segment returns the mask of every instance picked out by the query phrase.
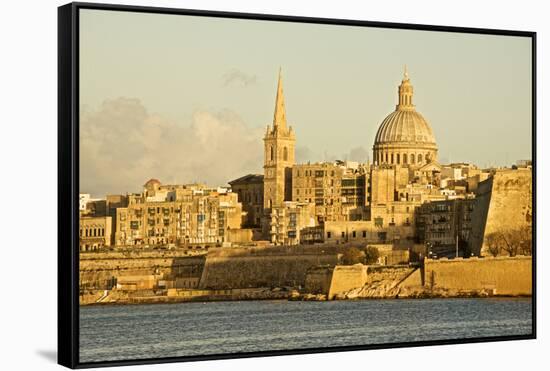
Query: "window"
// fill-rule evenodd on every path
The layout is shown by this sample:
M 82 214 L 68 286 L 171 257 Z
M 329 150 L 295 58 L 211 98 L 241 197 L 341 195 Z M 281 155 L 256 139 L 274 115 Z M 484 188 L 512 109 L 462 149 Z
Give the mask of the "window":
M 287 147 L 284 147 L 283 153 L 283 157 L 284 161 L 287 161 L 288 159 L 288 151 Z
M 352 237 L 355 238 L 356 236 L 356 231 L 353 231 L 352 233 Z
M 391 164 L 395 163 L 394 162 L 394 155 L 392 152 L 391 157 Z
M 331 232 L 327 232 L 327 238 L 330 239 L 331 237 Z
M 345 232 L 341 232 L 341 237 L 344 238 L 345 236 Z
M 415 155 L 413 154 L 411 154 L 410 157 L 411 164 L 414 164 L 415 162 Z
M 403 154 L 403 164 L 407 164 L 408 160 L 407 154 Z
M 363 238 L 366 238 L 367 237 L 367 233 L 368 232 L 364 231 L 362 233 Z
M 418 154 L 418 163 L 421 164 L 422 162 L 422 155 L 420 154 Z
M 400 154 L 398 154 L 400 153 L 396 154 L 396 163 L 399 164 L 400 164 Z
M 270 161 L 273 161 L 274 159 L 274 150 L 273 146 L 270 146 Z

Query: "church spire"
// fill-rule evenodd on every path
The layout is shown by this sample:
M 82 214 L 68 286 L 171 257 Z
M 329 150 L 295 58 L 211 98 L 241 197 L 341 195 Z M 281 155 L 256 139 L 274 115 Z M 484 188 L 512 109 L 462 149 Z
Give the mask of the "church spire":
M 284 98 L 282 79 L 282 70 L 280 67 L 279 72 L 278 83 L 276 100 L 275 107 L 273 123 L 274 128 L 280 128 L 285 129 L 287 125 L 286 120 L 286 114 Z
M 405 64 L 404 69 L 404 74 L 402 82 L 398 89 L 398 93 L 399 99 L 398 105 L 396 107 L 397 110 L 410 110 L 415 108 L 412 102 L 413 92 L 413 87 L 410 82 L 407 66 Z

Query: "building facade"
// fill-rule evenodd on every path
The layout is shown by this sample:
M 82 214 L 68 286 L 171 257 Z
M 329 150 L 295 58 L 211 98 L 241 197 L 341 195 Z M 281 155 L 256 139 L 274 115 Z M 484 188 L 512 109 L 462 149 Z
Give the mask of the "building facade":
M 147 182 L 143 193 L 128 196 L 128 207 L 116 209 L 116 224 L 115 243 L 120 246 L 139 245 L 143 246 L 170 245 L 191 248 L 196 248 L 220 245 L 227 240 L 227 230 L 241 228 L 242 216 L 242 206 L 238 201 L 238 195 L 223 189 L 215 188 L 209 188 L 203 185 L 171 185 L 163 186 L 156 180 Z
M 368 173 L 368 166 L 356 163 L 340 162 L 331 163 L 297 164 L 292 167 L 292 200 L 298 202 L 308 202 L 314 204 L 317 222 L 348 220 L 361 220 L 365 217 Z
M 111 247 L 113 240 L 112 221 L 110 216 L 96 217 L 81 216 L 80 218 L 79 241 L 80 251 L 94 251 Z
M 419 243 L 425 244 L 431 248 L 432 252 L 440 256 L 456 256 L 457 252 L 461 256 L 465 255 L 469 256 L 471 252 L 469 245 L 470 236 L 472 229 L 472 216 L 475 204 L 475 199 L 472 197 L 459 199 L 461 198 L 439 201 L 427 202 L 421 205 L 417 208 L 416 235 Z
M 282 206 L 273 207 L 270 217 L 271 221 L 270 226 L 270 243 L 277 245 L 296 245 L 300 243 L 301 237 L 301 233 L 304 229 L 316 226 L 315 215 L 315 208 L 313 203 L 304 203 L 289 201 L 284 201 Z
M 229 182 L 232 191 L 238 195 L 238 201 L 242 204 L 243 210 L 246 214 L 243 218 L 243 228 L 260 228 L 263 215 L 263 204 L 264 176 L 257 174 L 250 174 Z

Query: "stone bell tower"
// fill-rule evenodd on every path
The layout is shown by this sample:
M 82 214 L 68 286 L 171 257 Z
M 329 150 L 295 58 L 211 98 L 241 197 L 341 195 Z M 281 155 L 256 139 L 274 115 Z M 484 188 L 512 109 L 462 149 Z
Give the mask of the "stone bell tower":
M 281 69 L 279 74 L 274 116 L 272 125 L 268 125 L 266 131 L 264 138 L 264 214 L 268 217 L 271 213 L 272 208 L 282 206 L 283 202 L 291 200 L 292 188 L 292 181 L 291 177 L 292 171 L 292 167 L 295 163 L 295 135 L 292 127 L 287 126 L 285 105 Z

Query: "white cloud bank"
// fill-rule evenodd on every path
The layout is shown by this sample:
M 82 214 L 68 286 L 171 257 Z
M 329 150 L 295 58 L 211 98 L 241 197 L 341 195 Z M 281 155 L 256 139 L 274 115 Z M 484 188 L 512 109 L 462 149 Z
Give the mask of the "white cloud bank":
M 190 124 L 186 125 L 170 121 L 160 116 L 149 113 L 138 99 L 119 98 L 105 101 L 97 111 L 81 111 L 80 138 L 80 191 L 97 197 L 106 195 L 140 191 L 143 184 L 150 178 L 158 178 L 163 184 L 177 184 L 195 182 L 204 182 L 212 186 L 226 185 L 228 181 L 249 173 L 262 173 L 263 154 L 262 145 L 263 128 L 248 128 L 236 113 L 229 110 L 223 110 L 218 112 L 200 111 L 194 112 Z

